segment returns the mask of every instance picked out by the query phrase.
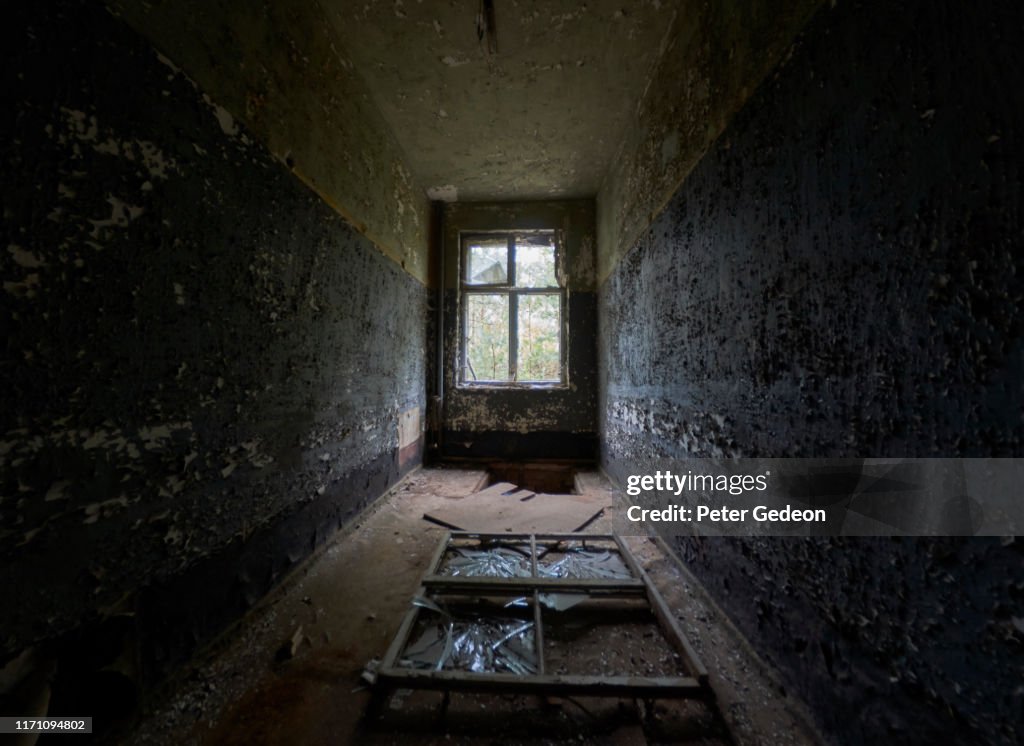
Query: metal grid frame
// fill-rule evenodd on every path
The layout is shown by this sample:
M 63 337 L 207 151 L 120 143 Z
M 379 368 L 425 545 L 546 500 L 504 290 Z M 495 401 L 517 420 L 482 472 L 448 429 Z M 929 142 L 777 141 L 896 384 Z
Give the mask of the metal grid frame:
M 389 688 L 429 689 L 446 691 L 469 690 L 481 692 L 632 697 L 649 699 L 668 698 L 712 698 L 706 669 L 679 626 L 663 598 L 620 537 L 613 534 L 550 533 L 546 534 L 457 532 L 449 531 L 442 538 L 432 556 L 415 595 L 424 596 L 432 591 L 455 595 L 473 596 L 483 593 L 532 594 L 538 670 L 537 674 L 495 673 L 442 670 L 428 671 L 397 666 L 399 657 L 408 644 L 421 612 L 419 605 L 411 607 L 375 673 L 375 686 Z M 544 660 L 544 629 L 539 596 L 541 592 L 583 593 L 593 598 L 637 597 L 645 599 L 667 641 L 679 655 L 689 675 L 648 677 L 620 675 L 615 676 L 546 674 Z M 538 542 L 575 543 L 599 542 L 612 544 L 632 574 L 633 578 L 612 580 L 598 579 L 550 578 L 538 576 L 537 563 L 550 549 L 538 556 Z M 462 577 L 439 574 L 445 556 L 454 541 L 464 539 L 496 543 L 529 542 L 531 577 Z

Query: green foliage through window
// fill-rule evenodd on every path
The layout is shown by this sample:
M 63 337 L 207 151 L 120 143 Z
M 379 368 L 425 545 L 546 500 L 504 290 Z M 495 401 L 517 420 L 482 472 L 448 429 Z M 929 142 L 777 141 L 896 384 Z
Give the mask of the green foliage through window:
M 463 238 L 462 304 L 463 308 L 462 371 L 460 378 L 463 383 L 484 382 L 562 382 L 561 346 L 563 291 L 558 280 L 556 247 L 553 233 L 492 234 Z

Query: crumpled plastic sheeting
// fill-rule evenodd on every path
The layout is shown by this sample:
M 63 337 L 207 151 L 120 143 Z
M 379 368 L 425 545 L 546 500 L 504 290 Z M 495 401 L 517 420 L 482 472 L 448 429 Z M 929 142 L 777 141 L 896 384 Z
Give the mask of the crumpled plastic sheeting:
M 511 549 L 501 548 L 478 550 L 463 548 L 454 548 L 449 551 L 453 555 L 443 567 L 443 574 L 453 576 L 478 577 L 531 577 L 530 562 L 528 557 Z
M 438 670 L 447 669 L 463 670 L 478 673 L 509 672 L 517 674 L 535 674 L 537 670 L 533 622 L 511 619 L 481 619 L 472 621 L 450 621 L 427 628 L 419 638 L 407 647 L 400 660 L 400 664 L 409 667 Z
M 618 553 L 607 551 L 595 551 L 578 548 L 573 548 L 566 551 L 559 561 L 547 564 L 538 563 L 538 574 L 543 577 L 585 579 L 583 578 L 626 579 L 631 578 L 632 574 Z

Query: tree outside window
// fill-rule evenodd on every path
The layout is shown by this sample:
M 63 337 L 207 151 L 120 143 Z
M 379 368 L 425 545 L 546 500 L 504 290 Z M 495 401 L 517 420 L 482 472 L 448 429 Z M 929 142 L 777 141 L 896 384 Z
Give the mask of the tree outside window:
M 460 382 L 464 384 L 485 383 L 564 383 L 562 357 L 562 319 L 564 295 L 557 273 L 558 249 L 553 232 L 517 232 L 462 236 L 462 333 Z

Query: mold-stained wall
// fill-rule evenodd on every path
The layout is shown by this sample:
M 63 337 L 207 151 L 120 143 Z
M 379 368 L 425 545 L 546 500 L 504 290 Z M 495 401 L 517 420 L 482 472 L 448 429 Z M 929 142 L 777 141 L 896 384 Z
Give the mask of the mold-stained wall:
M 444 214 L 445 287 L 444 342 L 443 455 L 450 457 L 474 457 L 592 459 L 596 454 L 596 309 L 594 258 L 595 245 L 594 204 L 592 200 L 505 203 L 454 203 L 447 205 Z M 455 383 L 459 354 L 459 308 L 460 234 L 467 231 L 551 229 L 560 232 L 565 254 L 567 333 L 562 336 L 566 349 L 567 386 L 551 388 L 507 387 L 460 387 Z
M 63 641 L 74 637 L 77 651 L 88 651 L 110 618 L 129 620 L 144 681 L 156 679 L 257 600 L 349 517 L 419 461 L 422 448 L 428 290 L 297 178 L 230 109 L 98 3 L 67 0 L 8 7 L 3 30 L 2 215 L 2 324 L 7 335 L 1 367 L 5 403 L 0 411 L 0 586 L 5 590 L 2 658 L 38 644 L 64 656 Z M 355 195 L 367 170 L 392 168 L 387 157 L 356 174 L 339 169 Z
M 1014 94 L 1024 76 L 1019 37 L 1024 18 L 1018 2 L 839 2 L 817 12 L 786 61 L 753 95 L 599 289 L 600 432 L 603 464 L 620 479 L 639 458 L 702 456 L 1024 456 L 1024 360 L 1020 140 L 1024 123 L 1024 99 Z M 1022 697 L 1021 621 L 1024 617 L 1022 542 L 983 539 L 694 539 L 678 543 L 681 554 L 760 652 L 781 671 L 787 686 L 811 704 L 824 730 L 841 743 L 1010 743 L 1019 737 Z M 653 85 L 647 96 L 661 98 L 664 92 Z
M 411 175 L 406 158 L 366 88 L 320 3 L 307 0 L 273 0 L 255 5 L 248 0 L 108 0 L 107 6 L 152 41 L 155 48 L 179 65 L 213 99 L 247 127 L 273 155 L 409 273 L 426 283 L 430 265 L 424 248 L 429 227 L 429 200 Z
M 598 194 L 598 278 L 606 279 L 618 260 L 629 250 L 766 75 L 782 60 L 793 38 L 824 0 L 682 0 L 644 93 L 630 119 Z
M 480 2 L 431 0 L 424 2 L 353 2 L 349 0 L 318 0 L 406 153 L 414 171 L 433 199 L 470 202 L 559 199 L 590 197 L 597 191 L 626 123 L 675 16 L 680 0 L 647 0 L 625 3 L 615 0 L 545 0 L 541 2 L 498 2 L 494 7 L 496 54 L 480 42 L 474 25 Z

